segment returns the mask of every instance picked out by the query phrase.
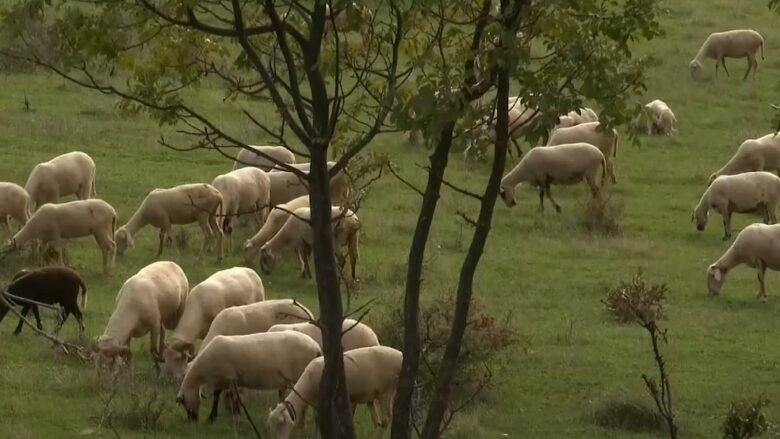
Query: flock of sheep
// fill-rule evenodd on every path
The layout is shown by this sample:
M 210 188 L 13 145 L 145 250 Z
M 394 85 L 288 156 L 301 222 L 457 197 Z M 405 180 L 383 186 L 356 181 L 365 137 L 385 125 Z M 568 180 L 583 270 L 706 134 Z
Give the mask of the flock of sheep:
M 104 273 L 110 273 L 116 256 L 134 247 L 134 236 L 147 225 L 159 229 L 158 258 L 167 242 L 173 244 L 172 225 L 198 223 L 204 235 L 200 258 L 210 251 L 222 258 L 224 235 L 232 251 L 232 231 L 239 216 L 250 216 L 256 233 L 244 243 L 244 258 L 250 267 L 259 255 L 261 272 L 270 274 L 278 254 L 288 249 L 296 252 L 303 277 L 311 277 L 308 261 L 312 247 L 308 191 L 302 178 L 277 163 L 308 172 L 308 164 L 296 164 L 294 154 L 283 147 L 257 147 L 275 161 L 241 149 L 231 172 L 216 177 L 211 184 L 196 183 L 151 190 L 125 225 L 118 227 L 116 209 L 96 197 L 96 163 L 84 152 L 69 152 L 34 167 L 24 188 L 13 183 L 0 183 L 0 226 L 11 235 L 7 217 L 13 217 L 21 226 L 5 246 L 4 253 L 30 246 L 35 253 L 46 247 L 55 250 L 59 266 L 19 271 L 7 289 L 8 296 L 0 303 L 0 320 L 9 312 L 8 304 L 21 306 L 22 317 L 31 310 L 41 328 L 37 304 L 60 304 L 65 318 L 73 313 L 83 333 L 82 313 L 87 303 L 86 287 L 77 272 L 64 267 L 63 252 L 66 240 L 93 235 L 102 253 Z M 215 420 L 221 394 L 232 395 L 234 385 L 245 388 L 279 391 L 280 403 L 268 415 L 273 438 L 287 438 L 295 425 L 303 425 L 307 405 L 317 403 L 323 364 L 321 353 L 322 336 L 311 311 L 292 299 L 266 300 L 262 280 L 253 268 L 237 267 L 218 271 L 191 289 L 185 272 L 173 261 L 151 263 L 126 280 L 117 294 L 114 310 L 95 348 L 100 368 L 114 369 L 131 364 L 130 340 L 150 334 L 150 355 L 180 386 L 177 397 L 189 419 L 197 419 L 199 406 L 207 389 L 214 396 L 209 420 Z M 537 188 L 542 211 L 545 197 L 560 211 L 550 186 L 586 183 L 594 197 L 599 197 L 609 181 L 617 183 L 613 162 L 618 150 L 618 131 L 602 129 L 594 111 L 585 107 L 561 116 L 542 147 L 532 148 L 501 181 L 501 199 L 513 207 L 515 186 L 524 182 Z M 725 166 L 713 174 L 692 218 L 700 231 L 704 229 L 710 209 L 723 214 L 725 239 L 731 238 L 730 214 L 759 210 L 767 223 L 774 223 L 780 195 L 780 178 L 765 171 L 780 172 L 780 138 L 770 135 L 745 141 Z M 349 393 L 353 404 L 367 403 L 380 436 L 387 425 L 402 359 L 400 351 L 382 346 L 373 330 L 361 322 L 344 320 L 342 342 Z M 761 297 L 765 297 L 763 277 L 767 267 L 780 270 L 780 226 L 753 224 L 742 231 L 727 252 L 708 269 L 709 291 L 717 294 L 729 270 L 740 263 L 758 268 Z M 726 70 L 725 57 L 747 57 L 748 71 L 755 75 L 759 47 L 763 58 L 763 38 L 754 31 L 738 30 L 711 34 L 689 66 L 693 77 L 700 78 L 704 59 L 713 59 Z M 348 253 L 353 280 L 356 275 L 360 220 L 347 206 L 351 183 L 342 172 L 331 179 L 332 216 L 338 259 L 343 269 Z M 677 119 L 668 105 L 655 99 L 635 121 L 635 128 L 648 134 L 673 135 Z M 510 135 L 520 137 L 517 128 L 535 114 L 518 97 L 510 100 Z M 60 203 L 60 198 L 75 194 L 77 201 Z M 284 398 L 284 390 L 292 384 L 294 389 Z M 173 331 L 166 342 L 165 331 Z

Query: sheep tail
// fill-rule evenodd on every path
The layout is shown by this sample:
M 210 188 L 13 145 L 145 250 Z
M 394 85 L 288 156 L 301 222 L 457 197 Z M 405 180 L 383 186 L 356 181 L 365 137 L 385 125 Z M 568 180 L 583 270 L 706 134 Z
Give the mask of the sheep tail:
M 82 277 L 78 277 L 79 284 L 81 289 L 80 302 L 80 307 L 82 311 L 86 310 L 88 300 L 87 289 L 85 284 L 81 278 Z
M 604 187 L 606 183 L 607 175 L 607 162 L 606 158 L 602 155 L 602 159 L 601 163 L 602 169 L 601 183 L 601 187 Z
M 91 198 L 97 198 L 96 187 L 96 174 L 94 174 L 91 183 L 91 190 L 90 188 L 91 194 Z
M 764 42 L 762 38 L 762 41 L 760 43 L 760 47 L 761 59 L 764 60 L 765 60 L 764 53 Z

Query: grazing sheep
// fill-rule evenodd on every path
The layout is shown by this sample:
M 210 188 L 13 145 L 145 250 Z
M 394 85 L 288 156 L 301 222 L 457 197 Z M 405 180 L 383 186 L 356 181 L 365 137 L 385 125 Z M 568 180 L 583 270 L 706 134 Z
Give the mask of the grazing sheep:
M 530 124 L 532 120 L 539 116 L 538 110 L 528 107 L 519 96 L 513 96 L 508 98 L 508 135 L 514 146 L 518 158 L 522 156 L 522 151 L 517 141 L 523 137 L 525 130 Z M 495 140 L 495 126 L 497 114 L 494 110 L 488 121 L 480 128 L 484 131 L 490 130 L 488 136 L 492 142 Z M 469 144 L 464 152 L 464 157 L 468 157 L 474 145 Z
M 244 335 L 269 331 L 272 326 L 279 324 L 310 321 L 314 319 L 312 314 L 306 307 L 292 299 L 278 299 L 258 302 L 245 305 L 226 308 L 219 312 L 212 322 L 206 335 L 203 340 L 200 350 L 204 349 L 213 338 L 219 335 Z
M 353 319 L 345 319 L 342 324 L 342 328 L 341 347 L 344 352 L 364 347 L 377 346 L 379 345 L 378 337 L 370 327 Z M 294 331 L 302 333 L 312 338 L 322 347 L 322 336 L 320 327 L 313 323 L 309 322 L 301 322 L 303 323 L 281 324 L 276 324 L 269 328 L 267 332 L 288 331 Z
M 149 192 L 129 221 L 115 232 L 115 238 L 119 254 L 123 254 L 128 248 L 134 248 L 133 236 L 142 228 L 149 225 L 160 229 L 159 238 L 159 245 L 156 257 L 162 255 L 163 245 L 166 239 L 172 243 L 172 225 L 193 223 L 198 222 L 205 238 L 199 255 L 202 257 L 208 246 L 215 242 L 218 249 L 218 258 L 222 259 L 222 240 L 223 234 L 217 223 L 217 214 L 221 208 L 223 201 L 221 193 L 211 185 L 203 183 L 185 184 L 165 189 L 155 189 Z
M 219 212 L 220 216 L 217 222 L 220 228 L 229 238 L 229 250 L 232 251 L 233 245 L 231 221 L 233 217 L 245 212 L 252 212 L 255 222 L 256 230 L 260 229 L 270 209 L 270 180 L 265 171 L 252 167 L 245 167 L 216 177 L 211 185 L 218 190 L 222 196 L 222 204 Z
M 170 343 L 163 353 L 165 368 L 175 379 L 179 380 L 184 374 L 187 362 L 194 356 L 195 350 L 194 342 L 206 335 L 213 320 L 223 309 L 233 306 L 246 305 L 264 300 L 265 294 L 262 281 L 256 272 L 250 268 L 240 267 L 234 267 L 229 269 L 218 271 L 194 287 L 187 297 L 184 311 L 170 338 Z
M 30 198 L 24 188 L 13 183 L 0 182 L 0 229 L 10 235 L 12 234 L 8 221 L 9 216 L 15 219 L 21 227 L 25 225 L 29 219 L 29 212 Z
M 5 291 L 11 295 L 45 304 L 58 304 L 62 307 L 61 324 L 65 322 L 69 315 L 73 314 L 78 323 L 80 331 L 84 333 L 82 310 L 86 309 L 87 301 L 87 289 L 83 281 L 77 272 L 65 267 L 46 267 L 37 269 L 29 270 L 24 269 L 17 272 L 12 281 Z M 22 306 L 21 316 L 25 317 L 30 309 L 32 310 L 39 330 L 43 329 L 37 304 L 21 302 L 17 305 Z M 0 323 L 9 310 L 4 301 L 0 298 Z M 17 335 L 21 332 L 24 322 L 21 318 L 13 334 Z M 81 294 L 81 311 L 76 303 L 79 293 Z M 6 297 L 10 303 L 14 304 L 14 298 Z
M 380 428 L 376 437 L 381 437 L 391 418 L 393 401 L 402 364 L 402 353 L 395 349 L 383 346 L 374 346 L 352 350 L 344 353 L 344 367 L 347 391 L 354 410 L 357 404 L 364 403 L 372 405 L 371 415 L 375 427 Z M 304 425 L 306 407 L 311 404 L 315 409 L 321 398 L 320 386 L 325 360 L 321 357 L 313 360 L 306 368 L 287 397 L 271 411 L 268 417 L 268 423 L 272 439 L 287 439 L 295 425 Z
M 30 198 L 30 211 L 34 212 L 45 203 L 59 203 L 59 198 L 74 194 L 81 200 L 96 197 L 96 167 L 92 158 L 84 152 L 74 151 L 56 157 L 49 161 L 37 164 L 32 170 L 24 187 Z
M 757 171 L 767 171 L 780 173 L 780 136 L 775 136 L 775 134 L 769 134 L 757 139 L 749 139 L 743 142 L 739 147 L 732 158 L 720 169 L 711 175 L 708 182 L 709 186 L 719 175 L 732 175 L 746 172 Z
M 239 152 L 234 161 L 233 170 L 236 170 L 247 167 L 257 167 L 264 171 L 267 171 L 276 166 L 276 163 L 263 156 L 257 154 L 251 150 L 242 148 Z M 272 158 L 279 162 L 289 164 L 296 164 L 295 154 L 284 146 L 256 146 L 248 145 Z
M 283 226 L 289 217 L 296 209 L 304 207 L 309 207 L 309 196 L 305 195 L 274 207 L 269 214 L 261 229 L 251 238 L 246 241 L 244 245 L 244 260 L 247 265 L 251 265 L 265 243 L 276 235 Z
M 689 66 L 693 79 L 700 79 L 702 72 L 702 64 L 707 58 L 716 60 L 715 68 L 716 78 L 718 74 L 719 63 L 723 66 L 725 73 L 730 76 L 725 63 L 725 58 L 747 58 L 747 68 L 743 80 L 747 79 L 749 73 L 753 70 L 753 77 L 755 81 L 755 75 L 758 65 L 756 58 L 756 53 L 760 48 L 761 54 L 761 59 L 764 60 L 764 39 L 759 33 L 753 30 L 740 29 L 714 33 L 710 34 L 701 47 Z
M 699 203 L 695 209 L 693 215 L 697 230 L 704 231 L 710 209 L 714 209 L 723 216 L 724 233 L 724 241 L 731 238 L 731 213 L 747 213 L 757 211 L 762 212 L 765 224 L 773 224 L 777 222 L 776 211 L 780 197 L 780 177 L 768 172 L 759 171 L 732 175 L 726 175 L 716 178 L 703 194 Z
M 540 211 L 544 210 L 544 199 L 545 193 L 558 212 L 562 211 L 560 207 L 551 197 L 550 188 L 551 184 L 564 185 L 569 185 L 584 181 L 589 187 L 594 198 L 599 195 L 600 189 L 597 180 L 599 167 L 601 167 L 601 187 L 605 185 L 607 164 L 605 157 L 597 147 L 586 143 L 574 143 L 561 145 L 532 148 L 526 156 L 508 173 L 502 178 L 500 196 L 508 207 L 515 206 L 514 193 L 515 187 L 522 182 L 526 182 L 539 189 Z
M 291 331 L 230 336 L 217 335 L 200 353 L 189 366 L 177 394 L 177 402 L 184 406 L 189 420 L 197 422 L 201 396 L 201 389 L 213 390 L 213 405 L 208 419 L 211 423 L 216 419 L 220 394 L 234 383 L 239 387 L 261 390 L 283 389 L 297 380 L 312 360 L 321 355 L 321 350 L 318 344 L 306 335 Z
M 585 123 L 599 121 L 598 116 L 595 111 L 587 107 L 583 107 L 578 110 L 571 111 L 565 115 L 559 117 L 559 121 L 550 132 L 553 132 L 560 128 L 565 128 L 574 126 Z
M 32 215 L 27 223 L 14 235 L 6 246 L 6 251 L 17 250 L 29 241 L 40 240 L 42 244 L 52 243 L 57 254 L 59 264 L 64 265 L 63 255 L 64 241 L 68 239 L 78 238 L 93 235 L 103 255 L 103 272 L 108 275 L 113 265 L 116 247 L 113 237 L 116 221 L 116 213 L 113 207 L 101 199 L 89 199 L 57 204 L 48 203 L 43 205 Z
M 740 232 L 728 250 L 715 262 L 708 267 L 707 274 L 707 281 L 710 294 L 718 295 L 728 272 L 733 268 L 739 265 L 744 264 L 757 270 L 759 286 L 758 298 L 765 302 L 767 298 L 765 288 L 765 273 L 767 268 L 780 272 L 780 225 L 767 225 L 756 223 L 748 226 Z
M 309 193 L 308 186 L 308 182 L 294 173 L 287 171 L 275 171 L 268 173 L 271 184 L 271 205 L 276 206 Z M 345 173 L 340 172 L 331 178 L 330 185 L 331 202 L 335 205 L 342 205 L 348 201 L 351 193 L 351 186 L 349 178 Z
M 309 221 L 311 217 L 310 208 L 303 207 L 295 210 L 275 236 L 262 246 L 260 252 L 260 263 L 262 272 L 269 275 L 273 270 L 275 259 L 275 254 L 287 249 L 292 249 L 297 253 L 301 269 L 301 276 L 305 278 L 311 278 L 308 260 L 313 244 L 312 232 Z M 330 213 L 334 224 L 334 238 L 337 256 L 342 269 L 347 259 L 337 250 L 342 247 L 347 247 L 350 258 L 352 279 L 356 279 L 356 265 L 359 259 L 359 251 L 358 247 L 360 222 L 356 214 L 350 210 L 333 206 Z
M 677 130 L 673 127 L 677 122 L 676 117 L 667 104 L 657 99 L 645 105 L 640 113 L 634 120 L 634 126 L 637 131 L 648 135 L 659 134 L 670 136 Z
M 600 122 L 587 122 L 575 126 L 557 129 L 551 135 L 547 143 L 548 146 L 577 143 L 587 143 L 597 147 L 605 157 L 607 165 L 607 171 L 610 177 L 612 184 L 616 184 L 616 179 L 614 171 L 614 159 L 617 154 L 619 137 L 617 130 L 613 129 L 609 131 L 602 131 Z

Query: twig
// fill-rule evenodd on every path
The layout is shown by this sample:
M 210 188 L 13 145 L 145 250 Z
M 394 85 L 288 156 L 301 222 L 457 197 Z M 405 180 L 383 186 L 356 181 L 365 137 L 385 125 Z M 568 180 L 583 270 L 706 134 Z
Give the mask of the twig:
M 231 389 L 235 398 L 238 402 L 244 413 L 254 432 L 257 439 L 263 439 L 263 437 L 259 431 L 250 414 L 243 402 L 240 395 L 238 387 L 235 381 L 231 381 Z

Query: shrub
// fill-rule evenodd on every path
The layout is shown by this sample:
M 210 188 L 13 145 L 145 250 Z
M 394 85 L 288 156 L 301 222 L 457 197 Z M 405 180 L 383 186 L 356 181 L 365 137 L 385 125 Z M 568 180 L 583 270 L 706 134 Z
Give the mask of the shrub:
M 602 301 L 605 305 L 608 311 L 618 322 L 623 323 L 654 321 L 660 320 L 663 315 L 663 303 L 668 290 L 665 284 L 646 285 L 640 269 L 629 282 L 622 281 L 615 287 L 607 291 L 606 299 Z
M 162 415 L 170 409 L 168 397 L 161 393 L 161 389 L 157 386 L 152 386 L 147 390 L 131 385 L 119 385 L 114 379 L 114 389 L 104 399 L 104 407 L 99 422 L 101 428 L 105 426 L 112 430 L 120 428 L 148 433 L 156 433 L 160 431 Z
M 621 222 L 623 210 L 623 204 L 617 201 L 613 201 L 611 196 L 603 196 L 596 197 L 589 197 L 587 201 L 581 206 L 578 221 L 578 226 L 583 230 L 589 233 L 593 233 L 612 237 L 620 235 L 622 231 Z
M 745 439 L 759 436 L 768 430 L 769 424 L 762 410 L 769 402 L 765 397 L 759 396 L 755 401 L 745 400 L 732 402 L 721 428 L 723 432 L 723 439 Z
M 663 425 L 663 418 L 657 413 L 655 409 L 641 402 L 635 401 L 625 401 L 610 400 L 599 403 L 591 415 L 596 425 L 608 428 L 618 429 L 635 432 L 652 431 L 660 431 Z

